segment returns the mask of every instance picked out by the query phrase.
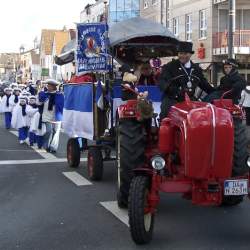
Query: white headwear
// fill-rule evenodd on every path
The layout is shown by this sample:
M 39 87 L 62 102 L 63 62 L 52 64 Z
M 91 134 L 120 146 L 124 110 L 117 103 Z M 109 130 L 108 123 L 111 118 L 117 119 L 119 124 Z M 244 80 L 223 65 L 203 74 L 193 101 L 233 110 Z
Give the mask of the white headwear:
M 6 93 L 8 91 L 12 92 L 12 88 L 8 87 L 4 89 L 4 93 Z
M 44 83 L 44 84 L 48 84 L 52 85 L 57 86 L 60 84 L 59 82 L 53 79 L 47 79 Z

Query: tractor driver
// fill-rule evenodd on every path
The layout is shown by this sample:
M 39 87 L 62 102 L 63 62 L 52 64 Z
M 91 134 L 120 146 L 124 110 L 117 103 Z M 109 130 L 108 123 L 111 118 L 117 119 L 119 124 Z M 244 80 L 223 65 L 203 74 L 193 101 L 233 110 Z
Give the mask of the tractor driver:
M 214 89 L 208 82 L 204 76 L 200 67 L 192 62 L 191 59 L 192 54 L 194 54 L 193 48 L 193 44 L 189 42 L 180 42 L 177 50 L 178 52 L 178 59 L 174 60 L 163 66 L 162 72 L 160 76 L 160 88 L 163 93 L 161 108 L 161 113 L 160 118 L 161 120 L 166 117 L 171 107 L 176 103 L 184 101 L 185 96 L 185 92 L 187 92 L 191 99 L 195 99 L 195 91 L 197 86 L 208 94 L 213 93 Z

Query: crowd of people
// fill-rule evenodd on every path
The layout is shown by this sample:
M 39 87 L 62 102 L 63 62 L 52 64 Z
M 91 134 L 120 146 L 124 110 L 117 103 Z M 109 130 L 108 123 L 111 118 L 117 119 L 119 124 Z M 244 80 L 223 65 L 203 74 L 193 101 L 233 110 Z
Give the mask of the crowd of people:
M 43 148 L 48 152 L 56 152 L 58 148 L 64 104 L 64 97 L 62 92 L 59 88 L 59 84 L 57 81 L 49 79 L 42 83 L 39 81 L 35 83 L 29 82 L 22 84 L 13 83 L 4 89 L 4 95 L 0 101 L 0 112 L 4 114 L 5 128 L 8 130 L 12 128 L 18 130 L 18 139 L 20 144 L 29 143 L 30 146 L 36 146 L 40 149 Z

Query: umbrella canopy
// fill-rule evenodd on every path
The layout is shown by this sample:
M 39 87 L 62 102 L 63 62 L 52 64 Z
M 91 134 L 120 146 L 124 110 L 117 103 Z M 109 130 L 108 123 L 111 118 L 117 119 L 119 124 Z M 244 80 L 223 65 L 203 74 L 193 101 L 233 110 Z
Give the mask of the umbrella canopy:
M 135 17 L 112 25 L 110 28 L 110 43 L 111 47 L 113 47 L 121 43 L 130 41 L 130 40 L 135 38 L 156 37 L 160 37 L 167 38 L 170 40 L 177 42 L 177 38 L 168 29 L 162 25 L 153 21 L 139 17 Z
M 132 65 L 144 62 L 148 62 L 152 58 L 174 56 L 177 54 L 176 50 L 178 43 L 178 39 L 167 28 L 160 24 L 140 17 L 129 19 L 118 23 L 111 26 L 110 31 L 110 45 L 112 49 L 112 55 L 116 58 L 118 62 L 123 63 L 127 63 Z

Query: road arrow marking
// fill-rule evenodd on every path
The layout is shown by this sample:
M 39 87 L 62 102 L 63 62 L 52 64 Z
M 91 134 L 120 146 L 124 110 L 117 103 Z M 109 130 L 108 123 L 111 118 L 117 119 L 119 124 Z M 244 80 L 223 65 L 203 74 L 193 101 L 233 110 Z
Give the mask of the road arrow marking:
M 64 177 L 65 176 L 72 181 L 75 185 L 80 186 L 92 185 L 93 184 L 81 175 L 78 173 L 74 171 L 75 172 L 63 172 Z
M 107 202 L 100 202 L 101 205 L 110 212 L 117 218 L 127 226 L 129 227 L 129 222 L 128 213 L 127 209 L 120 209 L 117 204 L 117 201 L 109 201 Z

